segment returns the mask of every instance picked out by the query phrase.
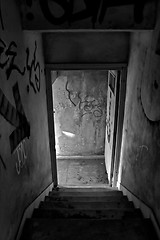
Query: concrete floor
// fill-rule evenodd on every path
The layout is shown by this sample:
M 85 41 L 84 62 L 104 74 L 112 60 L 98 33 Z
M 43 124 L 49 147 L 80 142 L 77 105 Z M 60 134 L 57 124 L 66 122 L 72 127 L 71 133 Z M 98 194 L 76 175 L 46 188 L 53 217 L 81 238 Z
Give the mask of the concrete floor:
M 74 157 L 68 158 L 62 158 L 62 157 L 57 159 L 58 179 L 58 185 L 61 186 L 94 186 L 107 185 L 108 183 L 108 176 L 106 172 L 105 165 L 104 157 L 98 157 L 100 156 L 96 157 L 86 157 L 88 158 L 84 157 L 72 158 Z

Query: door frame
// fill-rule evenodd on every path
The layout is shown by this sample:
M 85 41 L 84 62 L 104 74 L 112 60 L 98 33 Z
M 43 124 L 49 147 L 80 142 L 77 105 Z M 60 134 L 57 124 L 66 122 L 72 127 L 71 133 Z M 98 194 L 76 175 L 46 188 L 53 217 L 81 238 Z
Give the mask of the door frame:
M 117 186 L 119 168 L 120 158 L 121 147 L 122 137 L 123 122 L 124 116 L 125 98 L 126 94 L 127 64 L 125 63 L 90 63 L 57 63 L 55 64 L 45 64 L 46 78 L 46 95 L 47 107 L 48 121 L 49 141 L 51 161 L 51 165 L 52 179 L 54 184 L 54 188 L 58 186 L 57 161 L 56 160 L 55 137 L 54 122 L 53 109 L 52 86 L 51 75 L 51 71 L 62 70 L 120 70 L 121 72 L 120 83 L 120 88 L 118 106 L 118 111 L 116 119 L 117 119 L 117 124 L 114 125 L 118 127 L 115 129 L 114 134 L 116 134 L 115 153 L 114 159 L 112 159 L 111 165 L 113 172 L 113 181 L 112 186 Z

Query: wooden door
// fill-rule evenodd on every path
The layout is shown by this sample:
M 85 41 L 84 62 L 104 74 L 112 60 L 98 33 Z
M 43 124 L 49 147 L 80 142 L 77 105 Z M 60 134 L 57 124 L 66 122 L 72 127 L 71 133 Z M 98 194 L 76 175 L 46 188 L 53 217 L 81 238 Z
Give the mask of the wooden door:
M 116 118 L 115 113 L 116 105 L 117 79 L 118 71 L 114 70 L 109 70 L 108 73 L 108 80 L 107 97 L 107 101 L 106 120 L 106 128 L 105 147 L 105 158 L 106 170 L 108 174 L 108 179 L 111 185 L 111 167 L 113 159 L 114 146 L 115 130 L 115 122 Z

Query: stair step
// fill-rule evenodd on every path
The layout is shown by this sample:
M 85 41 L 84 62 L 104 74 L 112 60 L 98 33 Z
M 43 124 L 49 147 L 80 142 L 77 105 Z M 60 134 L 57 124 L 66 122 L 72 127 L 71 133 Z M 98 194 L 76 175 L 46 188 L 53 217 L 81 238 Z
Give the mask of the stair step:
M 151 221 L 144 219 L 140 210 L 135 208 L 132 202 L 128 201 L 127 197 L 123 196 L 122 192 L 115 189 L 106 188 L 105 190 L 100 188 L 80 189 L 82 188 L 63 188 L 61 189 L 55 189 L 49 193 L 49 196 L 45 197 L 45 201 L 41 202 L 38 208 L 33 211 L 32 218 L 27 220 L 20 240 L 52 240 L 54 239 L 63 240 L 67 238 L 70 240 L 88 240 L 92 239 L 107 240 L 116 240 L 114 239 L 123 240 L 158 240 Z
M 69 188 L 65 187 L 59 188 L 57 186 L 56 190 L 54 187 L 52 191 L 59 192 L 104 192 L 113 191 L 111 192 L 116 191 L 118 191 L 118 188 L 115 187 L 115 188 L 107 186 L 108 187 L 84 187 L 86 188 L 82 187 L 77 187 L 73 188 L 75 187 Z
M 61 208 L 78 209 L 93 209 L 97 210 L 109 209 L 115 208 L 114 209 L 118 208 L 122 209 L 123 208 L 134 208 L 134 207 L 133 203 L 126 200 L 125 201 L 105 202 L 101 202 L 100 204 L 97 202 L 87 202 L 89 201 L 83 202 L 75 202 L 57 201 L 49 201 L 41 202 L 39 206 L 40 209 L 50 209 Z
M 46 218 L 68 218 L 81 219 L 79 218 L 86 219 L 84 218 L 93 219 L 121 219 L 126 216 L 127 217 L 131 216 L 128 213 L 128 215 L 125 213 L 129 212 L 133 214 L 133 215 L 138 213 L 137 212 L 134 208 L 118 209 L 113 209 L 97 210 L 89 209 L 91 210 L 85 209 L 71 209 L 58 208 L 54 209 L 35 209 L 33 213 L 33 217 Z
M 68 219 L 67 221 L 64 219 L 33 219 L 26 221 L 24 230 L 20 240 L 41 240 L 39 239 L 51 240 L 55 239 L 62 240 L 66 239 L 73 240 L 88 240 L 93 239 L 106 240 L 116 240 L 114 239 L 123 240 L 154 240 L 158 240 L 157 239 L 150 221 L 146 220 L 133 221 L 133 220 L 128 221 L 120 220 L 122 221 L 116 220 L 109 221 L 107 220 L 89 220 L 91 219 L 78 220 Z
M 117 190 L 118 191 L 104 191 L 106 192 L 102 191 L 103 192 L 99 191 L 93 192 L 86 191 L 88 192 L 78 192 L 74 191 L 70 192 L 53 191 L 49 193 L 49 196 L 67 197 L 71 197 L 75 196 L 80 197 L 99 197 L 114 196 L 123 196 L 123 193 L 122 192 Z
M 123 201 L 125 199 L 127 199 L 127 197 L 122 195 L 122 194 L 116 196 L 110 195 L 112 196 L 107 195 L 109 196 L 58 196 L 50 193 L 49 196 L 45 197 L 45 200 L 61 201 L 74 202 L 97 202 L 101 203 L 102 202 Z

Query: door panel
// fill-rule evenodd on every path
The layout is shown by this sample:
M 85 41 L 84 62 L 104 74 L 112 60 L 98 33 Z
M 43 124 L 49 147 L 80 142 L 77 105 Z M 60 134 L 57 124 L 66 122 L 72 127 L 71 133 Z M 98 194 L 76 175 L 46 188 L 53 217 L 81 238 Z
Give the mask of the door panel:
M 113 144 L 114 134 L 115 116 L 115 110 L 116 96 L 117 78 L 117 71 L 113 71 L 113 70 L 108 72 L 108 81 L 107 98 L 107 102 L 106 121 L 106 129 L 105 148 L 105 159 L 106 169 L 108 174 L 108 178 L 110 182 L 111 176 L 111 166 L 112 160 Z

